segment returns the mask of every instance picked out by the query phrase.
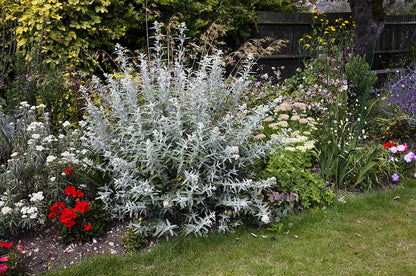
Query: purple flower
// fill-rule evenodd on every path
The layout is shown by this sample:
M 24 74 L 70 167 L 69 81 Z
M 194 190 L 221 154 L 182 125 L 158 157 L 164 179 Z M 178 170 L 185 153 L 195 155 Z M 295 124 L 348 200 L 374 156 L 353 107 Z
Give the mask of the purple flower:
M 395 172 L 392 176 L 392 180 L 395 181 L 397 181 L 399 179 L 399 175 L 396 173 Z
M 409 154 L 404 155 L 404 160 L 408 163 L 409 163 L 414 159 L 416 158 L 416 155 L 412 152 L 407 153 Z

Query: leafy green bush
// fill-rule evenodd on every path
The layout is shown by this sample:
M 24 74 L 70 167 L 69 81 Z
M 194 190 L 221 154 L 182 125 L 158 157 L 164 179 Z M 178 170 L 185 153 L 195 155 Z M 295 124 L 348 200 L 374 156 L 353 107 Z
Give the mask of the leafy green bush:
M 148 244 L 148 240 L 141 233 L 135 232 L 133 228 L 129 227 L 130 228 L 127 228 L 125 233 L 120 239 L 121 244 L 124 246 L 127 252 L 134 252 Z M 141 220 L 140 217 L 139 220 Z
M 16 29 L 16 39 L 18 48 L 26 58 L 30 51 L 29 45 L 37 45 L 39 40 L 43 41 L 41 50 L 47 63 L 56 63 L 63 59 L 65 65 L 77 66 L 79 68 L 90 69 L 94 61 L 87 55 L 91 55 L 99 48 L 111 50 L 113 41 L 124 35 L 127 30 L 127 18 L 134 22 L 135 18 L 132 1 L 111 1 L 103 0 L 95 1 L 91 0 L 85 1 L 73 0 L 66 2 L 52 0 L 44 1 L 17 1 L 9 0 L 4 2 L 2 7 L 6 14 L 6 20 L 18 20 L 18 25 Z
M 307 208 L 314 206 L 322 206 L 332 204 L 334 197 L 333 191 L 326 189 L 326 183 L 319 174 L 311 172 L 309 168 L 312 164 L 310 154 L 299 151 L 286 151 L 271 155 L 267 168 L 268 175 L 277 179 L 277 190 L 284 193 L 289 194 L 290 192 L 295 193 L 299 196 L 299 203 L 302 207 Z
M 109 61 L 105 55 L 96 55 L 96 51 L 112 52 L 116 42 L 120 42 L 132 49 L 145 49 L 149 45 L 147 42 L 149 22 L 159 21 L 164 23 L 167 28 L 173 31 L 175 26 L 181 22 L 186 22 L 191 31 L 191 36 L 197 40 L 215 22 L 221 21 L 227 33 L 225 40 L 230 48 L 235 48 L 251 35 L 252 29 L 256 22 L 256 11 L 261 10 L 273 10 L 285 12 L 292 12 L 302 10 L 301 5 L 296 5 L 288 0 L 251 1 L 219 0 L 200 1 L 196 0 L 189 1 L 175 0 L 91 0 L 83 1 L 77 0 L 63 1 L 49 0 L 45 1 L 33 0 L 18 1 L 14 0 L 7 0 L 2 3 L 2 9 L 5 13 L 7 22 L 17 19 L 16 38 L 18 48 L 26 58 L 30 52 L 29 45 L 37 45 L 42 38 L 42 52 L 47 63 L 56 63 L 62 60 L 65 66 L 70 66 L 87 71 L 92 71 L 98 62 Z M 101 63 L 104 68 L 109 64 Z
M 370 73 L 370 67 L 366 61 L 365 57 L 356 56 L 346 63 L 345 68 L 345 76 L 349 84 L 349 88 L 350 90 L 348 94 L 348 105 L 354 107 L 356 102 L 363 103 L 365 92 L 367 91 L 368 96 L 372 90 L 377 78 L 375 71 Z M 359 112 L 361 110 L 350 110 L 355 112 Z

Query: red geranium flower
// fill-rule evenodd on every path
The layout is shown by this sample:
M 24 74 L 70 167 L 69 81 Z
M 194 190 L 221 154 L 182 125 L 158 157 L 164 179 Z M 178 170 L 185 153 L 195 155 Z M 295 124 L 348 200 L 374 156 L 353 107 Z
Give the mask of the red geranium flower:
M 71 195 L 74 197 L 83 197 L 84 195 L 84 194 L 81 190 L 77 190 Z
M 91 224 L 86 225 L 88 224 L 84 224 L 84 230 L 87 231 L 91 229 Z
M 48 215 L 49 220 L 52 217 L 59 215 L 65 207 L 65 203 L 61 202 L 57 202 L 53 204 L 50 208 L 52 212 Z
M 388 148 L 390 148 L 394 146 L 393 143 L 390 142 L 386 142 L 383 146 L 383 147 Z
M 3 241 L 4 242 L 0 242 L 0 246 L 7 248 L 11 248 L 13 246 L 13 242 L 8 243 Z
M 69 175 L 72 170 L 72 168 L 71 167 L 67 167 L 65 173 L 67 175 Z
M 60 222 L 64 224 L 65 224 L 66 227 L 72 227 L 75 223 L 76 216 L 76 212 L 72 209 L 65 208 L 62 212 L 60 218 Z
M 65 188 L 65 193 L 67 196 L 71 196 L 75 198 L 78 197 L 83 197 L 84 195 L 85 194 L 81 191 L 77 189 L 75 189 L 75 186 L 67 186 L 66 190 Z
M 77 201 L 74 208 L 75 210 L 81 213 L 83 213 L 87 211 L 88 211 L 90 204 L 88 202 L 84 201 Z
M 65 190 L 65 194 L 68 196 L 72 196 L 75 192 L 75 186 L 67 186 L 67 188 Z

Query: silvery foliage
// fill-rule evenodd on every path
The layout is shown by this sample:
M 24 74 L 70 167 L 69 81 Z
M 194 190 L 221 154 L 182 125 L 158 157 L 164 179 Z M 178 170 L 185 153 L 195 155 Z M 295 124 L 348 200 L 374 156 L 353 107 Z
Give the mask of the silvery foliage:
M 101 82 L 95 77 L 93 91 L 82 88 L 83 96 L 86 100 L 85 119 L 88 123 L 88 136 L 92 148 L 106 159 L 107 169 L 113 176 L 113 182 L 100 189 L 98 198 L 105 204 L 105 208 L 117 219 L 132 218 L 137 232 L 157 237 L 174 235 L 179 230 L 186 234 L 205 235 L 214 226 L 221 232 L 229 231 L 232 226 L 238 225 L 242 217 L 251 216 L 268 223 L 269 209 L 259 194 L 273 184 L 270 180 L 254 181 L 250 179 L 256 160 L 267 156 L 272 143 L 253 143 L 253 136 L 265 115 L 267 107 L 250 110 L 240 103 L 240 96 L 246 87 L 253 62 L 249 60 L 238 76 L 229 80 L 224 80 L 224 70 L 220 52 L 213 56 L 206 56 L 200 61 L 198 69 L 187 68 L 184 63 L 185 24 L 180 25 L 175 61 L 167 66 L 164 57 L 164 49 L 160 40 L 162 36 L 156 23 L 155 45 L 153 49 L 154 56 L 151 62 L 143 53 L 138 56 L 137 74 L 130 65 L 123 48 L 117 44 L 116 51 L 120 65 L 120 73 L 106 76 L 106 82 Z

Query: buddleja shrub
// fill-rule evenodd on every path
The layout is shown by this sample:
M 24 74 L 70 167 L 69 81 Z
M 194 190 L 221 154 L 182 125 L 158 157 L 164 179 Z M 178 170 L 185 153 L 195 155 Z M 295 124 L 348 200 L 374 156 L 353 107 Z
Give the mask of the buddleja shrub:
M 214 226 L 221 232 L 227 231 L 246 217 L 250 216 L 267 223 L 270 213 L 266 203 L 260 197 L 261 193 L 271 185 L 271 181 L 252 181 L 252 170 L 257 160 L 267 155 L 270 144 L 254 142 L 255 131 L 268 109 L 264 106 L 255 110 L 247 110 L 245 106 L 240 104 L 240 96 L 247 85 L 251 63 L 246 64 L 245 68 L 236 78 L 225 80 L 222 60 L 220 54 L 203 58 L 196 69 L 185 67 L 183 58 L 186 27 L 182 24 L 179 29 L 180 33 L 175 62 L 169 65 L 165 63 L 163 49 L 159 39 L 161 35 L 156 27 L 154 56 L 151 61 L 143 54 L 138 57 L 138 74 L 129 66 L 122 47 L 118 46 L 117 51 L 121 69 L 118 74 L 108 76 L 104 84 L 95 79 L 94 93 L 88 93 L 87 89 L 83 88 L 86 105 L 85 119 L 89 124 L 89 139 L 92 147 L 105 158 L 108 164 L 106 168 L 113 176 L 114 180 L 99 191 L 99 197 L 113 216 L 117 218 L 144 218 L 135 224 L 136 232 L 159 237 L 174 235 L 180 230 L 187 234 L 205 235 Z

